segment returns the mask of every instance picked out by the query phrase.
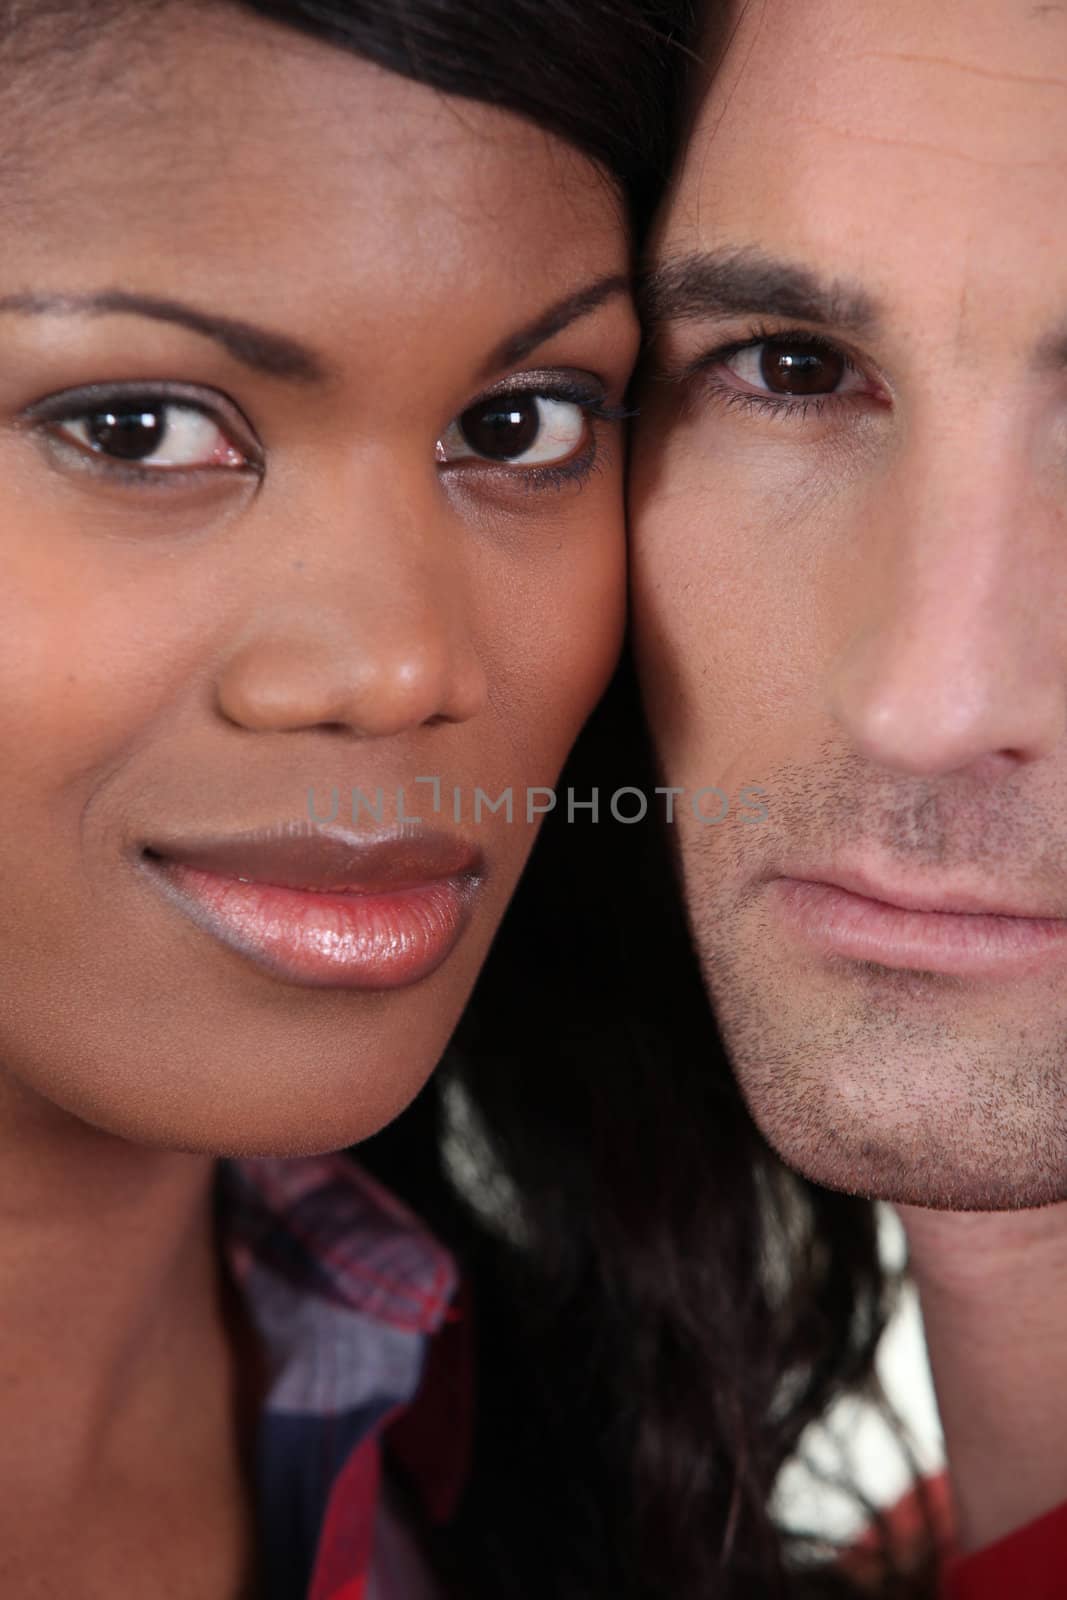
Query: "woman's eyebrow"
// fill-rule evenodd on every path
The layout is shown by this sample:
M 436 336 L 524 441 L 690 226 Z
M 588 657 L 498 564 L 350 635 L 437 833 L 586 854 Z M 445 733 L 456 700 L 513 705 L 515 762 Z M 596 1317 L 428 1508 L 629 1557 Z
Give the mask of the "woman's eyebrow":
M 632 292 L 632 281 L 627 275 L 615 274 L 594 281 L 546 309 L 538 318 L 510 336 L 496 348 L 482 370 L 482 376 L 488 378 L 501 369 L 515 365 L 572 323 L 596 309 L 612 296 Z
M 243 364 L 268 375 L 302 383 L 325 384 L 337 375 L 327 360 L 313 348 L 290 337 L 245 321 L 213 313 L 181 301 L 113 289 L 84 294 L 16 294 L 0 298 L 0 311 L 34 315 L 99 315 L 128 313 L 172 323 L 212 338 Z M 547 308 L 538 318 L 498 345 L 484 369 L 485 376 L 517 363 L 575 321 L 593 311 L 612 296 L 630 291 L 630 278 L 619 274 L 598 279 Z
M 293 338 L 241 320 L 212 313 L 181 301 L 159 298 L 117 289 L 111 289 L 85 294 L 15 294 L 0 298 L 0 311 L 37 315 L 96 315 L 128 313 L 176 324 L 213 339 L 242 364 L 267 375 L 301 383 L 326 384 L 334 375 L 329 363 L 317 351 Z

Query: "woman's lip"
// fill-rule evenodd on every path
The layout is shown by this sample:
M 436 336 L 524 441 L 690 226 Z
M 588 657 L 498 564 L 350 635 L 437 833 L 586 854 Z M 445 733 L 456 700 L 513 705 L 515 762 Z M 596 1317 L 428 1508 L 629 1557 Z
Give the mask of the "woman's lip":
M 452 953 L 468 923 L 479 877 L 470 871 L 419 883 L 355 891 L 298 888 L 234 877 L 146 853 L 142 862 L 164 894 L 191 922 L 278 979 L 305 986 L 378 991 L 407 987 L 431 975 Z
M 779 877 L 769 885 L 787 925 L 822 953 L 894 968 L 970 977 L 1016 976 L 1067 953 L 1067 920 L 1056 917 L 1029 917 L 997 913 L 908 908 L 861 894 L 831 882 Z
M 223 835 L 152 839 L 143 846 L 145 855 L 220 876 L 296 889 L 370 894 L 413 887 L 443 879 L 480 876 L 484 866 L 480 851 L 462 836 L 416 823 L 372 836 L 300 820 Z

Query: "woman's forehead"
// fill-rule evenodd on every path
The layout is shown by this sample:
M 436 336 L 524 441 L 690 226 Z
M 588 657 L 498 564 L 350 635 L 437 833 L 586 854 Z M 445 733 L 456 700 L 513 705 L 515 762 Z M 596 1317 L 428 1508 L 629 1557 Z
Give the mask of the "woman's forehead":
M 0 296 L 34 293 L 58 298 L 119 287 L 206 303 L 225 313 L 278 324 L 278 309 L 328 345 L 339 333 L 425 337 L 426 317 L 436 318 L 443 337 L 449 317 L 468 327 L 472 306 L 504 332 L 534 309 L 625 265 L 625 227 L 616 195 L 587 157 L 514 113 L 448 96 L 354 55 L 220 6 L 209 11 L 203 27 L 169 26 L 167 7 L 138 29 L 137 45 L 127 57 L 113 31 L 94 48 L 115 53 L 124 69 L 92 94 L 65 93 L 41 139 L 28 139 L 3 181 L 19 224 L 0 264 Z
M 604 181 L 585 157 L 556 137 L 510 111 L 457 97 L 385 69 L 350 49 L 330 45 L 227 5 L 187 8 L 161 5 L 140 16 L 130 30 L 107 27 L 84 38 L 84 49 L 39 48 L 8 78 L 12 89 L 0 102 L 5 128 L 7 183 L 13 203 L 44 208 L 61 201 L 86 227 L 97 214 L 106 222 L 170 219 L 208 233 L 227 215 L 234 229 L 256 227 L 256 207 L 275 200 L 277 226 L 303 211 L 309 223 L 323 205 L 358 206 L 361 230 L 402 217 L 410 238 L 446 213 L 453 232 L 463 225 L 514 231 L 540 204 L 573 205 L 594 218 Z

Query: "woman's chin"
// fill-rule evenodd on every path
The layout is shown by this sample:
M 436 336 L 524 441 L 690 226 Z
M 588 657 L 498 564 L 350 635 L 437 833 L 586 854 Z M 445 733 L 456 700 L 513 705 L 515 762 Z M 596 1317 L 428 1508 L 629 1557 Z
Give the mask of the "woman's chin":
M 305 1157 L 339 1150 L 369 1138 L 398 1116 L 426 1084 L 439 1060 L 439 1049 L 405 1059 L 401 1068 L 394 1058 L 371 1064 L 364 1057 L 347 1073 L 296 1074 L 282 1062 L 258 1062 L 257 1080 L 251 1083 L 247 1067 L 238 1082 L 225 1081 L 223 1073 L 204 1073 L 199 1081 L 186 1081 L 177 1095 L 161 1082 L 141 1082 L 139 1095 L 130 1095 L 128 1078 L 122 1092 L 116 1079 L 110 1093 L 98 1086 L 63 1087 L 61 1098 L 42 1086 L 33 1086 L 33 1094 L 74 1133 L 95 1134 L 144 1149 L 218 1158 Z

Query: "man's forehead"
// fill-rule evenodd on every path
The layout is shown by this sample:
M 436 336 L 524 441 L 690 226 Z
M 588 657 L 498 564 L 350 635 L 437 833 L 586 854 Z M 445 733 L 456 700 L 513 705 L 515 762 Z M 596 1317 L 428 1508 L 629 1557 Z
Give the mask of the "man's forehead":
M 928 0 L 842 0 L 751 0 L 740 9 L 727 46 L 709 73 L 688 154 L 679 199 L 684 206 L 687 191 L 715 192 L 718 175 L 737 167 L 779 170 L 794 182 L 809 163 L 850 162 L 887 155 L 915 165 L 932 160 L 951 164 L 961 175 L 1052 171 L 1067 175 L 1067 6 L 1036 6 L 1028 0 L 957 0 L 952 6 L 931 6 Z
M 1067 76 L 1067 3 L 1038 4 L 1031 0 L 953 0 L 953 5 L 932 5 L 926 0 L 823 0 L 728 0 L 727 26 L 720 10 L 711 15 L 715 25 L 707 40 L 705 92 L 714 78 L 717 91 L 727 94 L 739 75 L 750 70 L 793 78 L 793 63 L 819 64 L 824 73 L 840 67 L 844 78 L 861 66 L 921 66 L 965 73 L 1009 83 L 1019 78 L 1026 85 L 1063 85 Z M 793 83 L 799 100 L 819 86 L 798 76 Z
M 679 271 L 693 279 L 692 258 L 714 254 L 716 273 L 743 260 L 746 295 L 760 273 L 749 270 L 762 259 L 819 279 L 821 300 L 864 297 L 916 339 L 921 327 L 950 318 L 965 342 L 994 308 L 1003 339 L 1027 354 L 1062 346 L 1067 246 L 1067 8 L 1040 14 L 1004 0 L 959 0 L 950 7 L 929 7 L 926 0 L 754 0 L 744 10 L 697 117 L 685 159 L 652 241 L 651 266 L 675 273 L 669 287 L 676 303 Z M 752 310 L 776 310 L 786 296 L 775 292 Z M 853 316 L 819 321 L 872 321 Z M 708 273 L 700 292 L 707 302 Z

